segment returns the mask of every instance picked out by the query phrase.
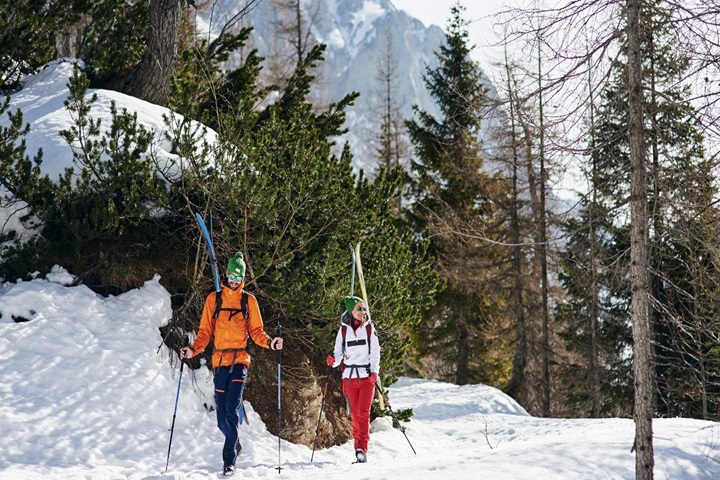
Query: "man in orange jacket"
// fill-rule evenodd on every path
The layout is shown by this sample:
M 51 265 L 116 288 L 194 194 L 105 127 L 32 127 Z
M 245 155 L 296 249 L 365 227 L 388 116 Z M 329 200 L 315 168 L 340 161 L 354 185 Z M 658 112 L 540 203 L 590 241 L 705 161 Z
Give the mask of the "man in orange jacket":
M 204 350 L 214 335 L 212 362 L 214 377 L 215 396 L 218 427 L 225 437 L 223 452 L 223 475 L 233 475 L 236 460 L 241 449 L 238 433 L 241 417 L 242 395 L 251 359 L 246 350 L 248 339 L 252 338 L 257 345 L 274 350 L 282 350 L 284 340 L 280 337 L 271 338 L 265 331 L 256 298 L 243 290 L 245 270 L 245 264 L 242 253 L 238 252 L 229 262 L 226 272 L 226 279 L 221 286 L 221 292 L 209 294 L 206 299 L 198 332 L 192 346 L 181 348 L 180 358 L 190 358 Z

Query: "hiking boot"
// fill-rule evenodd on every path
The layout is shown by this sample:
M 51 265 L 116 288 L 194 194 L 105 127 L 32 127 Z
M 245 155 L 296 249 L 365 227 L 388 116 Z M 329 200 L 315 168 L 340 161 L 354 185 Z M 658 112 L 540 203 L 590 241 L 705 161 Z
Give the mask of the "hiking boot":
M 366 454 L 362 449 L 357 449 L 356 452 L 356 459 L 357 459 L 356 463 L 366 463 L 367 459 Z
M 223 468 L 223 475 L 228 477 L 233 475 L 235 471 L 234 468 L 234 466 L 230 464 L 226 464 Z

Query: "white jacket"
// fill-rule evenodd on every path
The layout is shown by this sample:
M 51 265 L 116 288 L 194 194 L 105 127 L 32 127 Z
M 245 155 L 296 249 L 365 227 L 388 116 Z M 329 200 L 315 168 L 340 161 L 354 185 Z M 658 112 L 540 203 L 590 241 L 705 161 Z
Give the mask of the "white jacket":
M 368 318 L 356 331 L 350 326 L 351 318 L 347 311 L 341 316 L 341 327 L 337 332 L 333 355 L 335 359 L 333 368 L 344 362 L 345 367 L 341 378 L 367 378 L 372 373 L 379 375 L 380 349 L 379 341 L 373 324 Z M 345 345 L 343 358 L 343 326 L 346 332 L 344 341 Z M 370 324 L 370 338 L 368 338 L 367 324 Z

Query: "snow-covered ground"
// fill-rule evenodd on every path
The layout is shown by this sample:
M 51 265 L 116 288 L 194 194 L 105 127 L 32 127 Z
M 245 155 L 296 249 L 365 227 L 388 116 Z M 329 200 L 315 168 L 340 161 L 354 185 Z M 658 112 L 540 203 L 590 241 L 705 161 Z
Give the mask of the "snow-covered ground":
M 114 297 L 102 298 L 83 286 L 68 287 L 72 276 L 59 266 L 45 278 L 0 285 L 0 480 L 116 480 L 215 480 L 221 467 L 222 436 L 215 426 L 215 417 L 202 406 L 211 394 L 210 376 L 202 369 L 193 377 L 186 368 L 179 383 L 179 366 L 173 353 L 162 347 L 158 328 L 171 316 L 170 297 L 158 278 L 149 279 L 142 288 Z M 259 416 L 249 407 L 250 425 L 241 427 L 242 450 L 236 477 L 245 478 L 376 480 L 406 478 L 416 479 L 573 480 L 634 478 L 634 455 L 630 453 L 635 425 L 628 419 L 546 419 L 530 417 L 517 403 L 499 391 L 484 385 L 458 386 L 427 380 L 403 378 L 390 389 L 390 402 L 395 409 L 413 407 L 415 414 L 406 429 L 416 455 L 401 432 L 382 419 L 373 421 L 368 464 L 353 465 L 352 443 L 314 452 L 312 464 L 310 448 L 281 441 L 269 434 Z M 720 424 L 690 419 L 655 420 L 656 479 L 720 479 Z M 178 385 L 180 389 L 169 467 L 165 473 L 169 438 Z M 16 324 L 12 317 L 22 317 L 30 321 Z

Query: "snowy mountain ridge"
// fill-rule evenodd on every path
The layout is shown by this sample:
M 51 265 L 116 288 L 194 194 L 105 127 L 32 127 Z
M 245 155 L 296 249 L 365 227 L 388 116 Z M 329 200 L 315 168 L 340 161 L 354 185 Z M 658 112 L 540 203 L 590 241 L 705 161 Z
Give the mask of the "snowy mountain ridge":
M 322 104 L 337 101 L 353 91 L 361 94 L 355 104 L 348 109 L 347 122 L 349 133 L 338 142 L 348 141 L 354 154 L 355 166 L 371 173 L 375 169 L 371 146 L 379 134 L 379 120 L 376 113 L 381 105 L 377 92 L 381 87 L 380 66 L 384 56 L 390 55 L 397 73 L 394 82 L 395 99 L 403 118 L 412 118 L 412 106 L 417 105 L 423 110 L 436 114 L 440 112 L 425 87 L 422 77 L 428 67 L 433 68 L 438 65 L 435 56 L 445 38 L 443 31 L 435 25 L 425 27 L 421 22 L 395 7 L 390 0 L 308 0 L 301 2 L 302 12 L 308 20 L 309 42 L 326 44 L 325 61 L 317 68 L 318 81 L 313 90 L 314 97 Z M 267 0 L 256 4 L 242 21 L 243 25 L 253 27 L 250 43 L 266 60 L 265 67 L 279 56 L 278 52 L 288 47 L 280 45 L 283 36 L 278 31 L 283 16 L 277 1 Z M 213 11 L 214 18 L 209 17 L 209 12 L 200 12 L 201 24 L 215 31 L 244 6 L 232 0 L 221 0 L 221 7 Z

